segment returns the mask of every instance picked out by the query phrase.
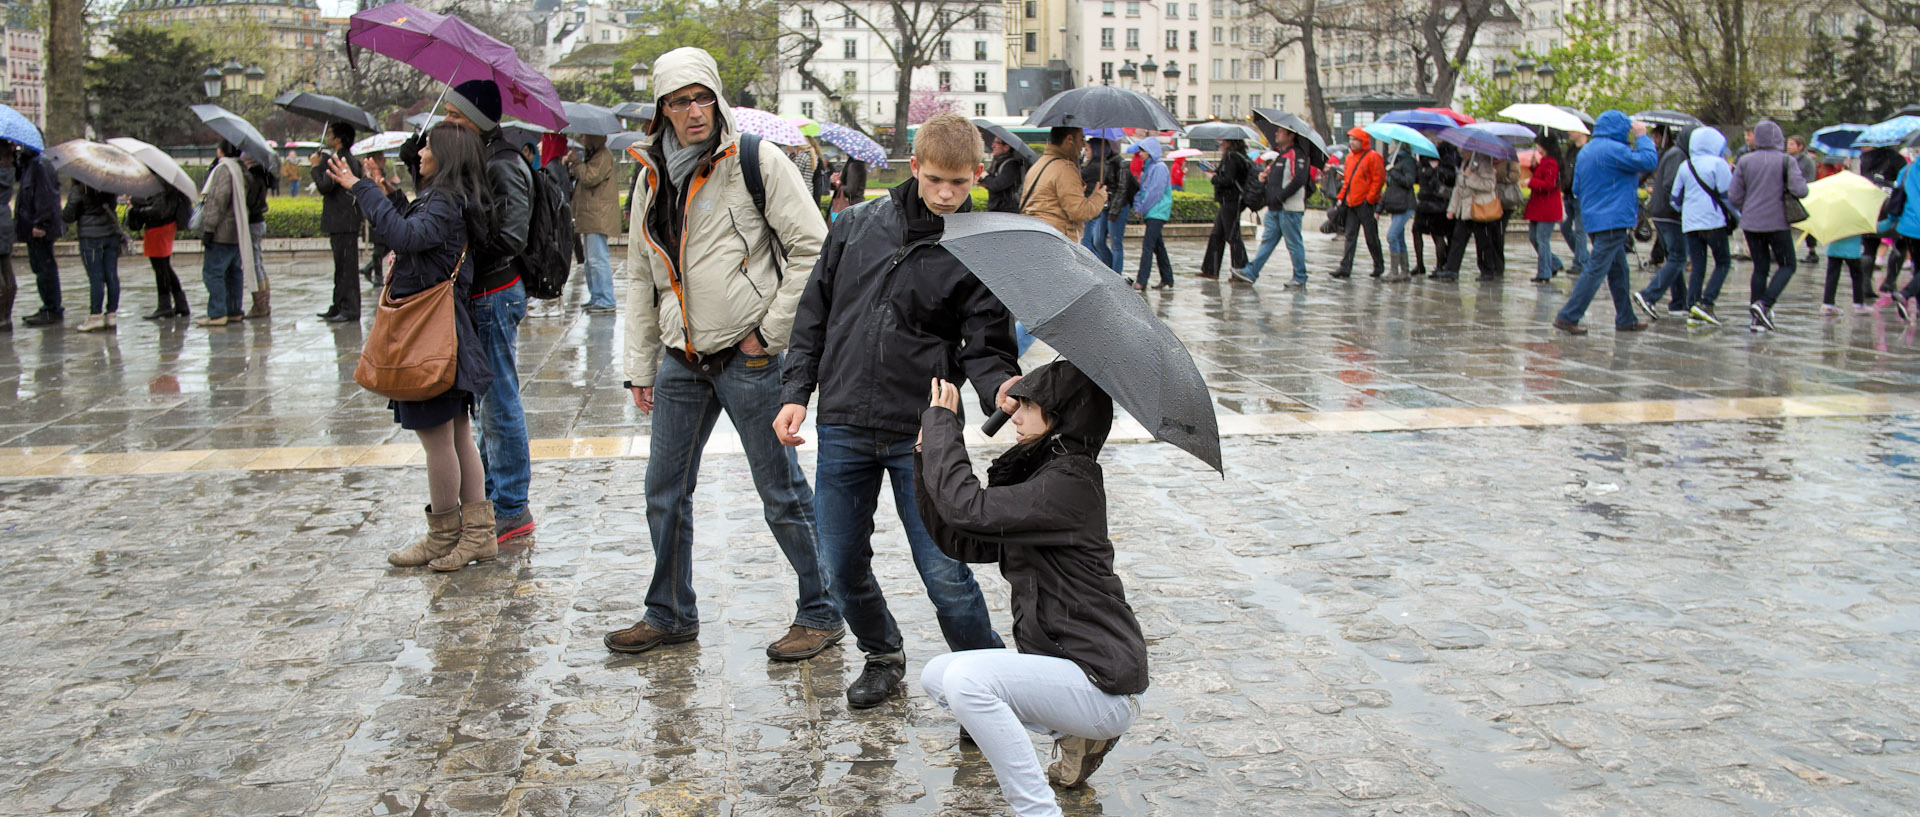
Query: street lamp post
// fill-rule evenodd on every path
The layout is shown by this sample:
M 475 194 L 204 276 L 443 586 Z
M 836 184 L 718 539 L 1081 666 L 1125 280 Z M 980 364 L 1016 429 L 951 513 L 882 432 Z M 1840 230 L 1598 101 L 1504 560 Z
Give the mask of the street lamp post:
M 259 65 L 244 66 L 234 58 L 224 64 L 208 68 L 201 74 L 202 89 L 210 99 L 218 99 L 226 93 L 244 93 L 254 96 L 265 94 L 268 80 L 268 73 Z
M 1167 79 L 1166 92 L 1166 105 L 1170 112 L 1177 112 L 1177 103 L 1178 95 L 1177 90 L 1181 72 L 1176 61 L 1170 60 L 1161 74 Z
M 1126 60 L 1118 70 L 1118 75 L 1121 81 L 1123 87 L 1131 89 L 1138 75 L 1138 70 L 1131 60 Z
M 224 81 L 222 73 L 218 67 L 210 67 L 202 74 L 203 90 L 210 99 L 218 99 L 223 89 Z
M 633 90 L 637 92 L 646 90 L 650 75 L 650 66 L 643 62 L 637 61 L 630 67 L 630 73 Z
M 1139 67 L 1141 80 L 1144 85 L 1146 93 L 1151 96 L 1155 83 L 1155 76 L 1160 68 L 1149 53 L 1146 59 Z

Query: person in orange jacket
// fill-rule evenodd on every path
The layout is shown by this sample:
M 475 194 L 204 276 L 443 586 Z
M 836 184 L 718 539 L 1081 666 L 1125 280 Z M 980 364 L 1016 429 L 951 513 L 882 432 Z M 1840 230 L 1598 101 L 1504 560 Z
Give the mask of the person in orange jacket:
M 1341 279 L 1350 278 L 1357 244 L 1357 237 L 1363 230 L 1373 263 L 1373 277 L 1379 278 L 1385 270 L 1375 213 L 1380 202 L 1385 181 L 1384 161 L 1380 154 L 1371 148 L 1371 137 L 1359 126 L 1349 130 L 1349 151 L 1343 163 L 1343 182 L 1339 197 L 1348 207 L 1345 226 L 1345 245 L 1342 262 L 1332 277 Z

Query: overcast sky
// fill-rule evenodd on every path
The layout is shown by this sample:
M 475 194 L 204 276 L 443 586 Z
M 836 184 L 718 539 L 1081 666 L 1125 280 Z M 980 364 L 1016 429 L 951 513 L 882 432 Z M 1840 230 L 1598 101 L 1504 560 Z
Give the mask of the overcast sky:
M 344 17 L 349 16 L 356 10 L 356 3 L 351 0 L 318 0 L 324 16 L 333 17 Z

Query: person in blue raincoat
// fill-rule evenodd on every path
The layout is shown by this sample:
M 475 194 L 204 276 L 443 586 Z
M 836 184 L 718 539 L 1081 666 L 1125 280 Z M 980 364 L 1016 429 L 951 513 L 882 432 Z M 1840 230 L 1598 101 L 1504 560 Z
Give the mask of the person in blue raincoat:
M 1615 328 L 1620 331 L 1643 331 L 1647 325 L 1637 319 L 1630 297 L 1627 243 L 1639 211 L 1638 190 L 1640 176 L 1656 169 L 1659 159 L 1644 123 L 1634 122 L 1619 110 L 1607 110 L 1597 120 L 1591 141 L 1579 153 L 1574 178 L 1574 192 L 1582 207 L 1581 217 L 1592 243 L 1591 264 L 1582 271 L 1565 306 L 1553 321 L 1554 327 L 1569 334 L 1584 335 L 1589 331 L 1578 325 L 1603 282 L 1608 286 L 1616 312 Z
M 1161 159 L 1163 148 L 1158 138 L 1151 136 L 1127 148 L 1128 152 L 1143 152 L 1147 159 L 1142 170 L 1141 185 L 1133 200 L 1132 209 L 1146 221 L 1135 288 L 1144 292 L 1152 263 L 1157 259 L 1161 279 L 1154 289 L 1171 289 L 1174 285 L 1170 259 L 1161 233 L 1171 214 L 1172 190 L 1170 170 Z

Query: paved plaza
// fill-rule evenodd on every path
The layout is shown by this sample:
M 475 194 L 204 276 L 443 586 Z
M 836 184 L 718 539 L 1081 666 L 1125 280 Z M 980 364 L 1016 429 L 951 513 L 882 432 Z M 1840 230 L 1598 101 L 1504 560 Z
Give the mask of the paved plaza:
M 1604 293 L 1577 339 L 1548 326 L 1572 282 L 1529 285 L 1532 255 L 1514 236 L 1506 283 L 1329 281 L 1333 244 L 1310 236 L 1310 287 L 1280 291 L 1282 253 L 1256 288 L 1196 280 L 1201 243 L 1176 242 L 1177 288 L 1146 297 L 1190 347 L 1213 389 L 1224 433 L 1225 478 L 1123 422 L 1103 458 L 1118 568 L 1149 640 L 1153 682 L 1139 720 L 1084 790 L 1062 794 L 1068 815 L 1780 815 L 1909 815 L 1920 800 L 1920 544 L 1915 535 L 1920 446 L 1920 340 L 1891 313 L 1818 315 L 1818 272 L 1803 265 L 1769 335 L 1662 320 L 1646 333 L 1614 335 Z M 701 639 L 637 656 L 610 656 L 599 637 L 636 619 L 652 564 L 641 485 L 649 426 L 619 387 L 622 317 L 580 315 L 581 294 L 522 325 L 522 371 L 535 452 L 533 508 L 541 527 L 491 563 L 448 574 L 388 568 L 382 555 L 419 531 L 425 481 L 414 441 L 350 377 L 365 328 L 319 323 L 328 285 L 325 261 L 277 261 L 274 318 L 213 331 L 127 319 L 113 335 L 18 328 L 0 346 L 0 615 L 15 645 L 0 655 L 0 696 L 12 711 L 0 748 L 0 815 L 1006 815 L 989 766 L 919 689 L 917 670 L 944 648 L 886 496 L 877 522 L 875 566 L 908 639 L 908 693 L 876 709 L 850 711 L 842 693 L 861 665 L 851 643 L 794 665 L 761 654 L 792 617 L 793 579 L 767 530 L 743 460 L 721 430 L 695 496 Z M 991 566 L 979 572 L 999 630 L 1011 634 L 1006 585 Z M 125 312 L 147 308 L 152 279 L 126 263 Z M 1736 267 L 1722 304 L 1744 303 L 1746 268 Z M 69 316 L 85 289 L 76 263 L 67 271 Z M 977 439 L 980 461 L 1006 444 Z

